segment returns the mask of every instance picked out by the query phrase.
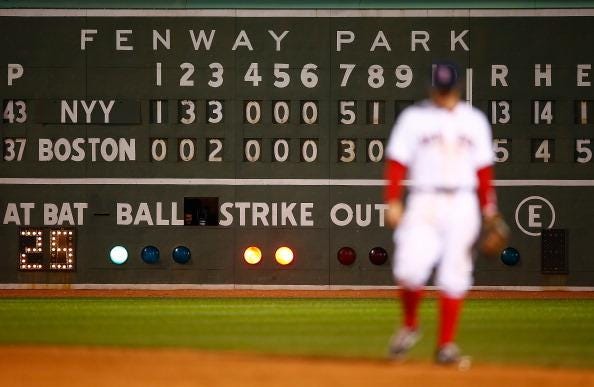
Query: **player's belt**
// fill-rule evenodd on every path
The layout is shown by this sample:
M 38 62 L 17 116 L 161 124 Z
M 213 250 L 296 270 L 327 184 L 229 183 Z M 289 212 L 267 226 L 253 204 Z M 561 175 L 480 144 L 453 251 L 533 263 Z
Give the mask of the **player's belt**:
M 474 188 L 464 187 L 410 187 L 410 191 L 414 193 L 425 193 L 448 194 L 453 194 L 463 192 L 471 192 L 476 190 Z

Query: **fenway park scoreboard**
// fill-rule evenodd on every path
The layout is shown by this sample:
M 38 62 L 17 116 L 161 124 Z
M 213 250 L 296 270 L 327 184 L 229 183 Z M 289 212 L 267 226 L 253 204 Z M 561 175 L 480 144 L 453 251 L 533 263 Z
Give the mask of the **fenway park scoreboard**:
M 424 98 L 431 82 L 428 78 L 433 60 L 452 59 L 463 68 L 465 101 L 485 111 L 493 127 L 497 185 L 501 209 L 512 230 L 510 245 L 499 259 L 477 259 L 476 285 L 593 286 L 594 134 L 594 12 L 590 10 L 350 10 L 94 10 L 0 9 L 0 94 L 2 106 L 0 178 L 0 282 L 4 284 L 205 284 L 321 285 L 392 285 L 390 261 L 394 249 L 382 197 L 384 152 L 394 120 L 405 107 Z

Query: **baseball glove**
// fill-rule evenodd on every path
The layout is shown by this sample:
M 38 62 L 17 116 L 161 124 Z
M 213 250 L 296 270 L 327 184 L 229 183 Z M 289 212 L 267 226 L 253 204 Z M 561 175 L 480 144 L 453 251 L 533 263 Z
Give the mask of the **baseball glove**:
M 496 257 L 500 255 L 503 249 L 507 247 L 509 238 L 510 230 L 500 214 L 495 214 L 495 215 L 484 217 L 483 220 L 482 228 L 478 243 L 478 248 L 481 255 L 489 257 Z

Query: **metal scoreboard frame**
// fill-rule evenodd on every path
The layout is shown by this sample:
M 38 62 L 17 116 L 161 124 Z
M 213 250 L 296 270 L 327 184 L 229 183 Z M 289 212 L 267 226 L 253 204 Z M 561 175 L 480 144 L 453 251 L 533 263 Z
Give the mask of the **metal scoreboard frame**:
M 393 283 L 390 264 L 393 247 L 391 232 L 384 224 L 385 205 L 382 200 L 384 148 L 394 120 L 403 108 L 425 97 L 432 60 L 449 58 L 460 63 L 465 75 L 465 99 L 486 113 L 493 127 L 498 192 L 501 210 L 513 229 L 510 245 L 498 260 L 476 259 L 475 283 L 480 286 L 527 286 L 594 287 L 594 258 L 591 252 L 594 181 L 594 71 L 594 29 L 594 8 L 574 9 L 0 9 L 0 93 L 2 104 L 0 182 L 1 287 L 53 285 L 90 286 L 389 286 Z

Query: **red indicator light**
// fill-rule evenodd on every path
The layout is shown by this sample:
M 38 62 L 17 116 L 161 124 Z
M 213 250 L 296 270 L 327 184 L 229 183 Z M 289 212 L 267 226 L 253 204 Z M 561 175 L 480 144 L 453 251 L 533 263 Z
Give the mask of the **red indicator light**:
M 350 265 L 354 263 L 356 259 L 356 253 L 354 249 L 350 247 L 344 247 L 340 248 L 337 253 L 337 258 L 340 263 L 344 265 Z
M 371 262 L 375 265 L 383 265 L 388 259 L 388 254 L 384 248 L 380 247 L 375 247 L 370 250 L 369 254 L 369 258 Z

